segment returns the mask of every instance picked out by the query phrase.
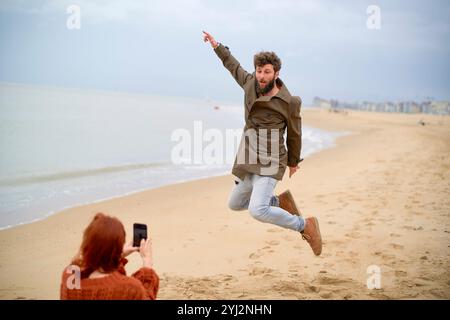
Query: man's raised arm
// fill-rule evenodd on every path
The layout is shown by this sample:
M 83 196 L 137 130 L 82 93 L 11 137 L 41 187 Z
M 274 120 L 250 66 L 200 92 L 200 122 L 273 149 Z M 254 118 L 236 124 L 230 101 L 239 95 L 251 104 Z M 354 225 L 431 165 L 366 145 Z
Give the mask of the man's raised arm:
M 241 67 L 239 62 L 231 55 L 229 48 L 219 43 L 207 32 L 203 31 L 204 35 L 204 43 L 209 41 L 214 50 L 217 55 L 222 61 L 224 66 L 229 70 L 231 74 L 239 85 L 243 88 L 246 82 L 251 79 L 253 75 L 249 73 Z

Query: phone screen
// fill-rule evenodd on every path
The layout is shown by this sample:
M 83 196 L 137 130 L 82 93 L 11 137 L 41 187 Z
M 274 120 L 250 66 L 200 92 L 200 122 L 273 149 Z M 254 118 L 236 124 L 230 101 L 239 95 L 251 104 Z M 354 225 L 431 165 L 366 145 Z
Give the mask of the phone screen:
M 144 224 L 134 223 L 133 226 L 133 246 L 135 247 L 139 247 L 142 239 L 147 239 L 147 226 Z

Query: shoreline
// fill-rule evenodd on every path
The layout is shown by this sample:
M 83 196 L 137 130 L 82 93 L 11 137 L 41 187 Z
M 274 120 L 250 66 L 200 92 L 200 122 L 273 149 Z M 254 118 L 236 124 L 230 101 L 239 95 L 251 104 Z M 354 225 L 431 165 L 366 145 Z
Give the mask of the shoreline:
M 137 193 L 144 192 L 167 186 L 176 185 L 182 183 L 206 179 L 221 176 L 231 175 L 231 166 L 230 169 L 223 172 L 207 175 L 197 176 L 190 178 L 186 178 L 170 182 L 171 181 L 151 187 L 145 187 L 115 195 L 97 198 L 94 200 L 88 200 L 68 205 L 43 213 L 42 217 L 20 222 L 16 224 L 1 226 L 0 231 L 9 229 L 24 225 L 41 221 L 61 212 L 79 207 L 93 204 L 133 195 Z M 336 131 L 329 131 L 316 127 L 309 127 L 314 130 L 317 129 L 325 131 L 328 135 L 333 135 L 332 139 L 333 139 L 332 145 L 323 147 L 320 149 L 310 152 L 305 158 L 305 159 L 314 154 L 320 152 L 329 148 L 333 148 L 337 146 L 336 140 L 340 137 L 350 134 L 352 132 Z M 168 164 L 165 161 L 164 164 Z
M 53 215 L 62 213 L 64 211 L 84 206 L 88 206 L 94 204 L 112 200 L 129 196 L 139 193 L 154 190 L 159 188 L 200 180 L 212 178 L 220 176 L 224 176 L 229 175 L 226 173 L 221 173 L 214 175 L 201 177 L 184 180 L 182 180 L 172 183 L 162 185 L 151 188 L 145 188 L 138 190 L 132 191 L 122 194 L 114 196 L 103 198 L 99 198 L 99 199 L 83 203 L 79 203 L 74 205 L 69 205 L 60 209 L 57 209 L 53 211 L 49 212 L 44 216 L 42 218 L 38 218 L 33 220 L 19 223 L 15 225 L 11 225 L 3 227 L 0 227 L 0 231 L 7 230 L 25 225 L 32 224 L 47 219 Z
M 227 175 L 181 183 L 62 211 L 43 220 L 0 231 L 1 250 L 0 283 L 0 299 L 57 299 L 59 295 L 59 281 L 62 270 L 76 252 L 81 241 L 82 232 L 96 212 L 102 211 L 119 218 L 124 224 L 129 240 L 133 222 L 147 222 L 153 240 L 155 269 L 162 279 L 159 299 L 421 299 L 450 299 L 450 247 L 450 217 L 448 200 L 450 167 L 450 117 L 367 113 L 351 111 L 346 115 L 308 109 L 302 113 L 303 123 L 330 131 L 350 131 L 354 134 L 336 138 L 336 147 L 325 149 L 305 159 L 298 174 L 291 179 L 286 178 L 277 185 L 277 193 L 289 188 L 305 216 L 318 216 L 324 241 L 324 249 L 321 257 L 315 257 L 305 242 L 296 233 L 256 221 L 246 212 L 233 212 L 226 207 L 226 201 L 232 186 L 232 175 Z M 367 268 L 371 265 L 380 265 L 383 277 L 381 290 L 370 290 L 366 288 Z M 126 269 L 129 274 L 139 267 L 139 258 L 132 255 Z M 418 126 L 417 120 L 425 118 L 426 126 Z

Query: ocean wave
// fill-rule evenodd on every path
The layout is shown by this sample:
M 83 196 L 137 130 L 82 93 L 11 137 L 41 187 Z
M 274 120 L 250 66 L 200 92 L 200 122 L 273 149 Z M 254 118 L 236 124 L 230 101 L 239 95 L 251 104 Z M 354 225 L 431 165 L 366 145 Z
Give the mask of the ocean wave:
M 38 183 L 62 180 L 79 178 L 83 177 L 101 175 L 105 174 L 122 172 L 134 170 L 145 169 L 160 168 L 170 166 L 171 162 L 156 162 L 154 163 L 123 164 L 111 166 L 99 167 L 94 168 L 78 169 L 48 173 L 34 174 L 23 176 L 0 179 L 0 186 L 15 186 L 27 184 Z

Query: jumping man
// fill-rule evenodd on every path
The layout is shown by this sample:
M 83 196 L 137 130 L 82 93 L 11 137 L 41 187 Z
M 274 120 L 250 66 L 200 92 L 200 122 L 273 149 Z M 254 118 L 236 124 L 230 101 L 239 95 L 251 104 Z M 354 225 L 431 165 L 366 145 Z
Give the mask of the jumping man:
M 239 85 L 244 91 L 245 125 L 243 137 L 233 167 L 232 172 L 235 177 L 235 183 L 229 201 L 229 207 L 233 210 L 239 211 L 248 209 L 251 215 L 257 220 L 300 232 L 303 239 L 309 243 L 315 255 L 320 255 L 322 250 L 322 241 L 317 218 L 313 217 L 303 218 L 299 211 L 289 190 L 277 196 L 273 193 L 278 181 L 282 180 L 287 166 L 289 170 L 289 178 L 299 169 L 298 164 L 304 159 L 300 159 L 301 145 L 301 119 L 300 115 L 301 101 L 300 97 L 292 96 L 280 78 L 281 60 L 274 52 L 259 52 L 254 57 L 255 72 L 251 74 L 244 70 L 232 55 L 228 47 L 216 41 L 211 34 L 203 31 L 204 42 L 209 42 L 217 55 Z M 284 136 L 287 129 L 286 150 Z

